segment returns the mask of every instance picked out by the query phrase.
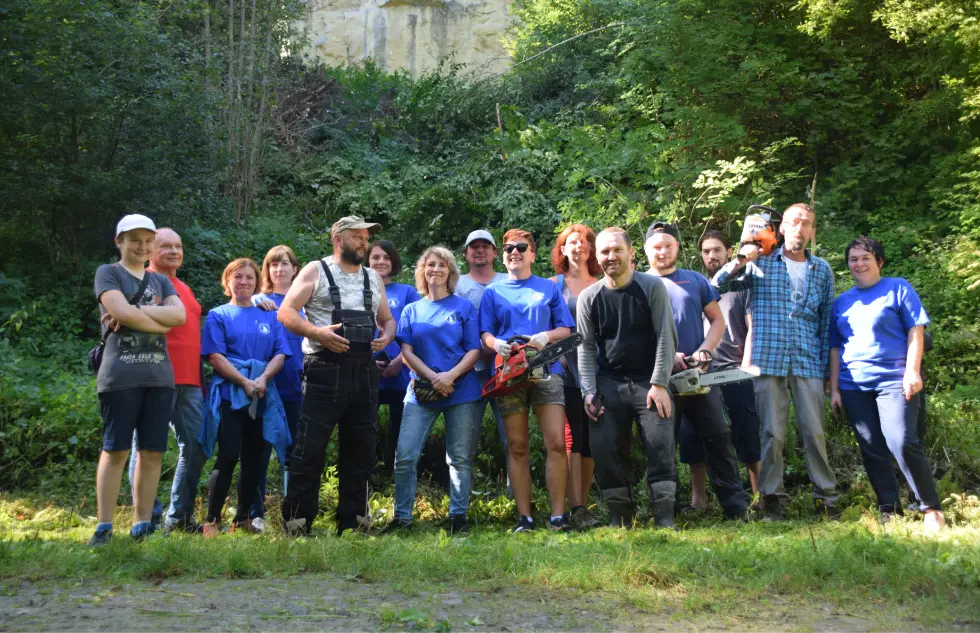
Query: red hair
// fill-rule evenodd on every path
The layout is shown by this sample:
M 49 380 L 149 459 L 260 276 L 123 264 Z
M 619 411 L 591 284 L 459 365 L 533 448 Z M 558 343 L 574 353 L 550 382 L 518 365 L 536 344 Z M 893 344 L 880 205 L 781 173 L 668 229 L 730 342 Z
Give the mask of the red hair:
M 602 271 L 596 257 L 596 249 L 595 245 L 596 235 L 592 229 L 582 224 L 572 224 L 564 229 L 559 235 L 551 252 L 551 262 L 556 274 L 566 274 L 569 269 L 568 258 L 561 252 L 571 234 L 576 232 L 589 244 L 589 255 L 587 261 L 587 266 L 589 274 L 594 277 L 598 277 Z
M 508 230 L 504 235 L 503 240 L 504 244 L 510 240 L 515 239 L 522 239 L 528 242 L 532 252 L 536 252 L 536 244 L 532 234 L 525 230 L 518 228 Z

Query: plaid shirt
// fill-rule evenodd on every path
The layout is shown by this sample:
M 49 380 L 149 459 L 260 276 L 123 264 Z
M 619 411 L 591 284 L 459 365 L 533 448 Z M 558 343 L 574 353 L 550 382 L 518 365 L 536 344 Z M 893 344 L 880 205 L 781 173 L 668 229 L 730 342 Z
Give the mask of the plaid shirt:
M 762 375 L 786 376 L 790 373 L 800 377 L 825 379 L 829 377 L 829 328 L 831 309 L 834 298 L 834 276 L 828 263 L 806 251 L 807 271 L 806 297 L 799 305 L 792 303 L 790 277 L 780 249 L 769 255 L 760 257 L 756 263 L 750 262 L 735 278 L 730 275 L 737 262 L 730 262 L 718 272 L 712 282 L 721 292 L 751 289 L 748 311 L 752 316 L 751 363 L 760 368 Z

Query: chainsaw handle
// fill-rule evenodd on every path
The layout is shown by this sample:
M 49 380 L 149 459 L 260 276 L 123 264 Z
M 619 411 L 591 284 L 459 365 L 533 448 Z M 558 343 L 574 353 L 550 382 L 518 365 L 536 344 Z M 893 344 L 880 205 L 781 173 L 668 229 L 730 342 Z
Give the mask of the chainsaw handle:
M 531 338 L 530 336 L 522 335 L 516 335 L 509 337 L 506 341 L 507 343 L 512 345 L 517 344 L 525 344 L 529 342 Z
M 683 360 L 686 365 L 690 368 L 703 367 L 709 367 L 714 358 L 712 352 L 706 349 L 700 351 L 708 356 L 707 360 L 702 362 L 693 355 L 685 356 Z

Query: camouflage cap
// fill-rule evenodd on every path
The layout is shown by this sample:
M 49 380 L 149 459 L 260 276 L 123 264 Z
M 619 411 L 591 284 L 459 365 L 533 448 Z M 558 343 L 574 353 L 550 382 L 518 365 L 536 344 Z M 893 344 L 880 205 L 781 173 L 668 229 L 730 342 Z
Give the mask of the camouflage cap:
M 341 218 L 332 225 L 331 231 L 331 235 L 335 236 L 346 230 L 357 229 L 367 229 L 372 236 L 383 228 L 380 224 L 368 222 L 359 216 L 346 216 Z

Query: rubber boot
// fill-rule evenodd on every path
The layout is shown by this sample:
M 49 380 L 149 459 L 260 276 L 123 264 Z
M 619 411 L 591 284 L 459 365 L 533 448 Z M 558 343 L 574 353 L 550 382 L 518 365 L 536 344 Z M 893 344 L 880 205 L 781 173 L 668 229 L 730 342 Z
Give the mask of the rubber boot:
M 610 516 L 610 520 L 609 525 L 613 527 L 621 527 L 632 528 L 635 511 L 635 506 L 631 488 L 627 487 L 606 489 L 601 491 L 602 498 L 606 503 Z
M 655 527 L 671 529 L 676 529 L 674 521 L 676 485 L 674 481 L 664 481 L 655 483 L 650 485 L 653 512 L 654 516 L 653 520 Z

